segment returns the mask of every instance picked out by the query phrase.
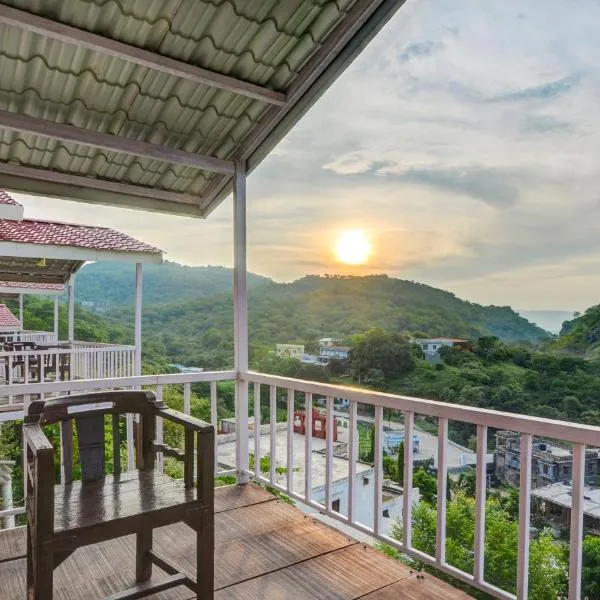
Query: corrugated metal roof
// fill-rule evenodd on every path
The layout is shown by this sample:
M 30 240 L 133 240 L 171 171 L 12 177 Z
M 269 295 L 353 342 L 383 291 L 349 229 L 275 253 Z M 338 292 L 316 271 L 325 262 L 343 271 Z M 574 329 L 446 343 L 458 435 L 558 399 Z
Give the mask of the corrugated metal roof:
M 0 190 L 0 204 L 4 205 L 15 206 L 21 206 L 18 202 L 3 190 Z
M 126 60 L 0 22 L 0 109 L 77 127 L 223 159 L 247 159 L 309 90 L 299 85 L 320 73 L 345 51 L 348 39 L 371 36 L 403 1 L 369 0 L 110 0 L 71 0 L 57 3 L 51 0 L 13 0 L 4 4 L 199 67 L 287 94 L 289 102 L 281 108 L 240 94 L 197 83 Z M 220 198 L 231 177 L 193 168 L 0 128 L 0 164 L 24 165 L 53 172 L 139 186 L 154 190 L 149 196 L 163 200 L 167 211 L 201 214 Z M 36 193 L 57 193 L 94 201 L 119 202 L 115 193 L 84 190 L 40 178 L 36 184 L 18 177 L 4 169 L 1 180 L 8 187 Z M 167 202 L 173 194 L 181 194 L 182 205 Z M 328 49 L 327 62 L 319 60 L 320 49 Z M 369 15 L 378 22 L 366 23 Z

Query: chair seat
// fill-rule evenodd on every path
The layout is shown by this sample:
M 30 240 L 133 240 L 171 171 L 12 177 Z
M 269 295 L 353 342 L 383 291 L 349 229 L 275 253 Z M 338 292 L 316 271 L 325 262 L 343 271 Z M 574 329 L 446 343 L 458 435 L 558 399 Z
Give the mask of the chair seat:
M 71 537 L 84 530 L 96 530 L 96 534 L 92 536 L 94 540 L 115 537 L 115 527 L 121 527 L 122 536 L 136 531 L 141 520 L 147 521 L 148 513 L 153 513 L 152 520 L 153 526 L 159 526 L 182 520 L 182 515 L 191 510 L 203 507 L 198 501 L 196 488 L 186 489 L 183 482 L 154 471 L 133 471 L 124 473 L 115 478 L 111 474 L 96 482 L 83 484 L 77 480 L 70 485 L 55 485 L 55 535 L 65 534 Z

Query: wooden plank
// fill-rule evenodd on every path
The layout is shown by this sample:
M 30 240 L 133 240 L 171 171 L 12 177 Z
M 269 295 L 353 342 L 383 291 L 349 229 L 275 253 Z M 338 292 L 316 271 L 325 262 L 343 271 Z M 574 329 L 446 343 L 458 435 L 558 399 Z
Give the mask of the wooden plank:
M 388 558 L 371 547 L 359 543 L 347 547 L 244 582 L 216 591 L 215 600 L 247 600 L 251 599 L 280 600 L 292 597 L 296 600 L 326 600 L 355 599 L 408 577 L 411 570 L 399 562 Z
M 247 507 L 216 515 L 215 522 L 216 543 L 215 548 L 215 589 L 220 589 L 263 574 L 285 568 L 294 564 L 357 543 L 349 537 L 316 521 L 287 504 L 274 502 Z M 194 543 L 191 530 L 182 524 L 158 529 L 154 541 L 156 550 L 162 555 L 168 556 L 191 578 L 195 577 Z
M 360 600 L 430 600 L 433 598 L 442 598 L 445 600 L 467 600 L 471 597 L 464 592 L 455 588 L 448 584 L 426 573 L 418 574 L 414 573 L 407 578 L 365 596 Z
M 241 507 L 264 502 L 274 501 L 275 497 L 264 489 L 258 486 L 250 484 L 238 485 L 226 486 L 215 489 L 215 513 L 223 512 L 229 510 Z
M 0 531 L 0 562 L 26 556 L 26 529 L 24 526 Z

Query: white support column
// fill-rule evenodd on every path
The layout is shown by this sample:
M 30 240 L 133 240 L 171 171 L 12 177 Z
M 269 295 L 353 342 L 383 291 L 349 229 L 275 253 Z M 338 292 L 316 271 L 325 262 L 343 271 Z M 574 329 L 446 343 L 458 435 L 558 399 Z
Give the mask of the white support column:
M 21 325 L 21 329 L 24 330 L 24 321 L 23 323 L 24 315 L 24 298 L 22 293 L 20 293 L 19 296 L 19 318 Z
M 58 341 L 59 323 L 59 300 L 58 296 L 54 296 L 54 333 L 56 341 Z
M 246 251 L 247 247 L 246 228 L 246 177 L 245 162 L 237 161 L 235 165 L 233 192 L 234 263 L 234 367 L 238 374 L 236 386 L 236 463 L 238 471 L 238 483 L 246 483 L 248 479 L 248 383 L 240 379 L 240 373 L 248 370 L 248 328 L 247 305 L 247 268 Z
M 141 359 L 142 339 L 142 295 L 143 275 L 142 264 L 137 262 L 136 267 L 135 287 L 134 330 L 134 342 L 135 346 L 134 365 L 134 376 L 140 376 L 142 369 Z M 127 414 L 126 418 L 127 436 L 127 469 L 132 471 L 135 467 L 134 436 L 134 423 L 133 414 Z
M 142 371 L 142 362 L 141 358 L 142 354 L 142 298 L 143 276 L 142 264 L 137 262 L 136 267 L 135 290 L 135 363 L 134 372 L 135 376 L 140 376 Z
M 72 275 L 68 283 L 68 339 L 69 343 L 74 343 L 74 312 L 75 296 L 74 291 L 75 281 L 75 277 L 76 276 Z

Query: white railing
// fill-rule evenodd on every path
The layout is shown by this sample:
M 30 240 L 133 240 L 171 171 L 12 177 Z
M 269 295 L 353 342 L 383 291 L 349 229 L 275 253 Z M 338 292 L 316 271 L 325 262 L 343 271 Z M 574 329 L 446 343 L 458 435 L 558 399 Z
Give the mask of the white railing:
M 56 381 L 43 383 L 13 384 L 10 391 L 13 396 L 27 398 L 31 397 L 48 398 L 69 393 L 143 388 L 153 390 L 159 399 L 163 397 L 164 385 L 179 385 L 183 387 L 182 394 L 183 412 L 191 415 L 192 384 L 201 383 L 210 383 L 211 423 L 217 431 L 218 425 L 217 418 L 218 382 L 236 380 L 235 371 L 216 371 L 184 374 L 171 374 L 149 375 L 102 379 Z M 2 406 L 0 410 L 0 424 L 13 421 L 22 421 L 24 414 L 24 408 L 15 406 Z M 133 419 L 127 419 L 127 444 L 128 468 L 133 468 L 134 445 L 133 440 Z M 215 436 L 215 476 L 234 475 L 237 470 L 228 466 L 222 470 L 219 466 L 217 436 Z M 0 511 L 0 519 L 25 514 L 25 507 L 8 507 Z M 157 443 L 163 443 L 162 418 L 157 424 Z M 162 469 L 164 464 L 162 454 L 157 452 L 157 468 Z
M 57 342 L 57 337 L 54 332 L 41 331 L 26 330 L 8 334 L 0 334 L 0 338 L 7 342 L 31 342 L 43 344 L 51 344 Z
M 573 447 L 572 517 L 570 527 L 569 600 L 580 600 L 582 552 L 583 510 L 583 489 L 586 446 L 600 447 L 600 428 L 334 385 L 299 380 L 252 372 L 223 371 L 194 373 L 13 384 L 9 386 L 12 395 L 22 397 L 49 397 L 70 392 L 148 387 L 162 397 L 164 385 L 181 384 L 183 412 L 191 413 L 191 384 L 210 381 L 210 421 L 217 427 L 218 382 L 237 380 L 247 384 L 254 398 L 254 427 L 249 426 L 247 411 L 239 411 L 239 405 L 248 406 L 245 399 L 236 397 L 237 429 L 257 435 L 244 435 L 245 446 L 235 439 L 236 458 L 220 462 L 225 468 L 220 470 L 217 450 L 215 474 L 237 474 L 240 479 L 251 477 L 285 493 L 295 500 L 372 537 L 461 581 L 503 600 L 527 600 L 529 574 L 531 459 L 534 436 L 564 441 Z M 404 482 L 412 482 L 415 415 L 437 419 L 437 529 L 434 554 L 430 555 L 414 547 L 412 540 L 413 489 L 410 484 L 402 490 L 402 539 L 394 539 L 384 530 L 382 514 L 386 507 L 383 461 L 384 408 L 402 414 L 404 437 Z M 486 461 L 488 428 L 519 432 L 521 464 L 516 596 L 485 581 Z M 446 561 L 446 491 L 450 442 L 448 437 L 449 422 L 471 423 L 477 433 L 473 573 L 460 570 Z M 333 505 L 340 482 L 334 468 L 334 423 L 339 415 L 334 410 L 335 399 L 347 402 L 347 476 L 340 484 L 346 487 L 347 506 Z M 294 415 L 297 394 L 303 394 L 306 432 L 312 432 L 312 408 L 323 399 L 327 426 L 325 440 L 318 441 L 322 448 L 316 448 L 312 435 L 305 435 L 300 447 L 294 445 Z M 358 461 L 358 437 L 359 405 L 371 407 L 375 436 L 373 466 Z M 370 499 L 373 509 L 371 523 L 365 523 L 360 514 L 365 500 L 362 486 L 357 483 L 360 470 L 369 467 L 373 482 Z M 14 407 L 0 407 L 0 421 L 21 419 L 24 413 Z M 284 392 L 287 422 L 277 426 L 278 391 Z M 268 422 L 261 423 L 261 391 L 265 387 L 269 393 L 264 407 L 268 412 Z M 321 483 L 313 479 L 316 460 L 324 461 Z M 276 437 L 282 426 L 286 432 L 286 446 L 278 447 Z M 133 427 L 128 420 L 128 451 L 133 456 Z M 23 508 L 8 508 L 0 513 L 0 518 L 22 513 Z M 262 449 L 260 431 L 269 431 L 269 445 Z M 270 468 L 263 474 L 260 458 L 269 454 Z M 239 467 L 248 464 L 251 451 L 254 455 L 254 469 Z M 162 426 L 157 428 L 158 441 L 162 443 Z M 298 472 L 298 459 L 303 462 L 303 473 Z M 284 474 L 278 474 L 278 466 L 284 466 Z M 158 468 L 162 468 L 163 462 L 159 456 Z
M 0 351 L 0 404 L 18 404 L 23 402 L 24 396 L 14 392 L 23 388 L 13 387 L 17 384 L 44 383 L 62 380 L 97 379 L 109 379 L 134 376 L 135 346 L 116 345 L 82 342 L 75 342 L 69 345 L 44 350 L 40 349 L 4 351 Z
M 293 379 L 252 372 L 242 373 L 242 379 L 253 386 L 255 427 L 259 428 L 261 411 L 261 385 L 269 389 L 269 418 L 271 425 L 270 472 L 263 475 L 260 468 L 261 446 L 257 435 L 254 440 L 255 469 L 249 475 L 285 493 L 295 500 L 311 507 L 455 578 L 500 599 L 525 600 L 528 594 L 530 527 L 531 459 L 533 436 L 556 439 L 571 443 L 573 450 L 573 496 L 570 532 L 569 600 L 580 600 L 582 552 L 583 488 L 586 445 L 600 447 L 600 428 L 371 391 Z M 413 464 L 413 433 L 416 415 L 436 418 L 438 423 L 437 474 L 437 527 L 435 555 L 428 555 L 412 545 L 412 525 L 413 491 L 411 485 L 404 486 L 402 504 L 402 540 L 387 535 L 382 528 L 383 488 L 383 408 L 402 413 L 404 426 L 404 482 L 412 482 Z M 485 547 L 486 456 L 488 428 L 518 432 L 520 436 L 521 465 L 516 596 L 487 582 L 484 575 Z M 446 562 L 446 491 L 448 467 L 448 421 L 455 421 L 472 424 L 477 431 L 474 566 L 471 574 L 458 569 Z M 371 525 L 358 521 L 357 467 L 358 425 L 357 408 L 359 404 L 373 407 L 375 435 L 374 454 L 373 518 Z M 332 507 L 333 465 L 334 402 L 337 398 L 348 402 L 348 443 L 347 508 L 344 512 Z M 314 499 L 313 464 L 312 414 L 313 405 L 317 398 L 324 399 L 327 419 L 327 433 L 325 449 L 325 502 L 318 502 Z M 299 462 L 294 462 L 293 419 L 296 393 L 304 393 L 304 411 L 306 418 L 303 485 L 294 484 Z M 273 440 L 277 406 L 276 401 L 278 390 L 287 391 L 287 447 L 283 456 L 276 456 L 277 445 Z M 276 464 L 284 466 L 286 477 L 275 477 Z

